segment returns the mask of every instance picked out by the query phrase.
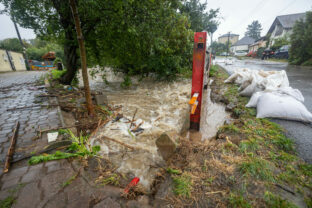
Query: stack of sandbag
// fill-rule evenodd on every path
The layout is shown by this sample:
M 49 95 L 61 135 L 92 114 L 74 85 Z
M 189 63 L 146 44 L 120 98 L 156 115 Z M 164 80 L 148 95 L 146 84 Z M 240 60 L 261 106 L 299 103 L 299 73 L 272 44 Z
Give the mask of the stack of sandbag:
M 312 122 L 312 115 L 306 108 L 303 104 L 304 98 L 301 93 L 298 89 L 294 89 L 290 87 L 287 75 L 284 70 L 280 71 L 260 71 L 245 69 L 237 69 L 224 83 L 235 83 L 240 85 L 239 91 L 241 96 L 251 96 L 251 98 L 246 106 L 247 107 L 257 107 L 257 118 L 264 118 L 268 117 L 307 122 Z

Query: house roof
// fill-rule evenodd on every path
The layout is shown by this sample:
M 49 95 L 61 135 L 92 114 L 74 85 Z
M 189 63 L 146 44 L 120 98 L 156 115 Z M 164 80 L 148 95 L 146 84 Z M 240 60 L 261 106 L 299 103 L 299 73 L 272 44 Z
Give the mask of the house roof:
M 229 33 L 225 34 L 219 37 L 220 38 L 225 37 L 229 37 L 229 34 L 227 34 Z M 238 34 L 230 34 L 230 37 L 239 36 Z
M 272 33 L 274 29 L 276 24 L 280 24 L 284 29 L 291 29 L 294 25 L 296 21 L 300 19 L 305 17 L 305 13 L 296 13 L 298 14 L 293 14 L 278 16 L 275 19 L 268 32 L 268 33 Z
M 246 36 L 236 42 L 233 46 L 248 45 L 253 44 L 255 41 L 253 38 Z

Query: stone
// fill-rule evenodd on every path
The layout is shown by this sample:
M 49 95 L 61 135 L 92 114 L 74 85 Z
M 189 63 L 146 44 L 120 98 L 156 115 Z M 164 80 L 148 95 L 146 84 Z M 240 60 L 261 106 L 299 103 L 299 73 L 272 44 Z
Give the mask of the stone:
M 108 103 L 108 99 L 106 95 L 95 95 L 95 100 L 97 105 L 101 105 L 106 104 Z
M 42 176 L 43 176 L 45 172 L 44 171 L 43 165 L 42 163 L 34 166 L 31 166 L 27 173 L 22 177 L 21 182 L 22 183 L 27 183 L 37 180 Z
M 164 160 L 168 160 L 174 153 L 176 149 L 176 144 L 175 142 L 169 134 L 170 133 L 166 132 L 162 134 L 161 135 L 156 141 L 156 145 L 158 149 L 158 151 L 163 158 Z
M 225 110 L 227 111 L 231 111 L 237 106 L 233 103 L 231 103 L 227 105 Z
M 15 203 L 13 204 L 13 208 L 22 208 L 37 207 L 40 201 L 40 196 L 41 192 L 38 187 L 38 183 L 36 182 L 32 183 L 30 183 L 25 186 L 20 192 L 17 198 Z
M 24 166 L 26 167 L 15 168 L 11 168 L 8 173 L 5 173 L 2 177 L 2 182 L 4 182 L 11 179 L 15 178 L 19 178 L 20 177 L 26 173 L 28 169 L 28 166 Z
M 121 208 L 120 204 L 115 201 L 110 197 L 109 197 L 105 199 L 100 202 L 93 207 L 94 208 Z

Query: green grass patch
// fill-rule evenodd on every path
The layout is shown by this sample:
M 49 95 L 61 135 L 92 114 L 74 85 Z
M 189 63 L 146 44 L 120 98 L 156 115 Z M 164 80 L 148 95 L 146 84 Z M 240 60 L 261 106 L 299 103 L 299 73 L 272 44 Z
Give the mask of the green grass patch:
M 169 174 L 173 174 L 180 175 L 181 173 L 181 171 L 176 169 L 168 168 L 167 167 L 167 171 Z
M 266 192 L 264 198 L 266 203 L 268 207 L 273 208 L 296 208 L 298 207 L 294 205 L 286 200 L 285 200 L 278 196 L 270 192 Z
M 191 176 L 185 173 L 179 176 L 174 176 L 173 179 L 173 183 L 174 187 L 173 192 L 178 196 L 187 197 L 185 198 L 190 198 L 191 194 L 192 187 L 192 183 Z
M 273 182 L 275 180 L 273 174 L 272 169 L 272 165 L 267 161 L 263 159 L 257 157 L 251 156 L 249 156 L 247 160 L 239 164 L 239 169 L 242 174 L 246 176 L 251 176 L 258 179 L 265 181 L 269 181 Z
M 209 70 L 209 75 L 210 77 L 214 77 L 217 73 L 218 69 L 219 70 L 218 66 L 214 65 L 211 65 L 210 72 Z
M 63 76 L 66 72 L 65 70 L 61 70 L 61 71 L 56 69 L 52 69 L 54 70 L 51 70 L 52 79 L 58 79 Z
M 114 174 L 116 173 L 112 174 L 108 177 L 105 178 L 100 181 L 100 184 L 103 185 L 109 185 L 107 184 L 118 186 L 120 184 L 119 179 L 120 181 L 120 177 L 116 174 Z
M 240 131 L 240 129 L 236 126 L 233 124 L 228 124 L 230 125 L 225 125 L 219 128 L 219 132 L 222 132 L 220 133 L 224 132 L 239 133 Z
M 15 201 L 15 198 L 12 196 L 8 196 L 8 197 L 0 201 L 0 208 L 11 208 L 11 207 Z
M 252 138 L 252 139 L 242 141 L 241 143 L 240 141 L 239 148 L 240 151 L 245 153 L 248 152 L 252 151 L 252 152 L 257 150 L 259 149 L 259 145 L 257 141 L 257 140 Z
M 229 203 L 231 206 L 229 207 L 236 208 L 252 208 L 251 204 L 246 200 L 244 198 L 242 195 L 243 194 L 239 194 L 231 193 L 229 199 Z

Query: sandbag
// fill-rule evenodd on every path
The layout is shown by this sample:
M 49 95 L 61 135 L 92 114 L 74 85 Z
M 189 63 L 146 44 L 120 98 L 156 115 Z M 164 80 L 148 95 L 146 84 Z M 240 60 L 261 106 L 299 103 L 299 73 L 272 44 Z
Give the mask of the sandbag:
M 246 105 L 246 107 L 257 107 L 257 104 L 260 97 L 262 96 L 264 92 L 262 91 L 258 92 L 257 92 L 252 95 L 249 101 Z
M 257 105 L 257 118 L 278 118 L 282 119 L 299 121 L 312 123 L 312 115 L 301 102 L 292 97 L 293 96 L 279 94 L 269 93 L 264 93 L 259 99 Z

